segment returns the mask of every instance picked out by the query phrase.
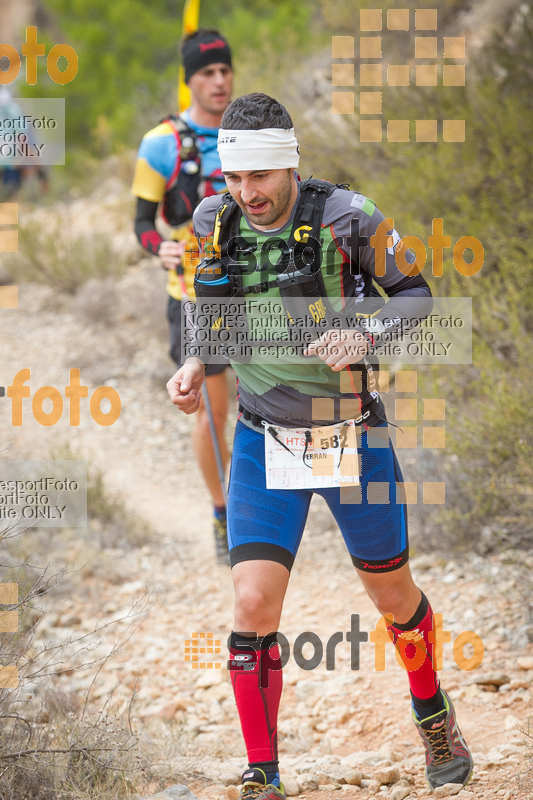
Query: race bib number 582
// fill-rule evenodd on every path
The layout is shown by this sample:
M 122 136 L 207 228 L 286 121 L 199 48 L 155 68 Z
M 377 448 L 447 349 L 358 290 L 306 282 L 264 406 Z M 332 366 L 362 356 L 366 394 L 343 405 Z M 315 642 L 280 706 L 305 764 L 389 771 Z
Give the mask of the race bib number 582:
M 356 427 L 353 419 L 335 425 L 305 429 L 293 429 L 265 424 L 265 447 L 266 487 L 274 489 L 310 489 L 357 485 L 360 481 L 359 458 L 357 448 Z

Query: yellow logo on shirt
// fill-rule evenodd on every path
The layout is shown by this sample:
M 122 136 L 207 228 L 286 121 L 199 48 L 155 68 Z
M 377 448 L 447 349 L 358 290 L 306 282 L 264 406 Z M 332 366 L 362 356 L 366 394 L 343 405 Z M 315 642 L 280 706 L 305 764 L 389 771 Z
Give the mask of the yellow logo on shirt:
M 296 242 L 307 242 L 309 238 L 309 233 L 313 227 L 305 225 L 299 227 L 294 233 L 294 238 Z

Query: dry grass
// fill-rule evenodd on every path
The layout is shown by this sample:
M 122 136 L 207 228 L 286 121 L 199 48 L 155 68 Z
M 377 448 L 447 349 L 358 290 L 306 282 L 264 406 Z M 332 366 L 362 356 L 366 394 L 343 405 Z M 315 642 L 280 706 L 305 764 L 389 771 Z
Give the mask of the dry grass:
M 8 800 L 91 800 L 104 797 L 108 800 L 126 800 L 151 780 L 151 748 L 140 744 L 131 711 L 136 692 L 125 694 L 116 687 L 100 700 L 94 700 L 92 694 L 104 677 L 103 669 L 129 640 L 149 609 L 151 598 L 145 594 L 118 620 L 108 622 L 99 618 L 89 630 L 75 626 L 64 636 L 65 630 L 54 628 L 53 612 L 59 598 L 84 595 L 83 580 L 89 567 L 73 569 L 65 564 L 80 545 L 83 558 L 90 552 L 93 569 L 100 565 L 102 581 L 125 581 L 128 576 L 119 571 L 115 559 L 103 557 L 120 543 L 126 552 L 144 543 L 150 535 L 148 527 L 131 518 L 121 501 L 110 496 L 100 473 L 94 472 L 89 476 L 88 497 L 88 516 L 91 527 L 86 533 L 65 529 L 51 530 L 9 525 L 0 530 L 0 582 L 18 584 L 18 601 L 2 608 L 6 611 L 16 610 L 19 622 L 18 630 L 0 636 L 0 665 L 17 668 L 18 686 L 0 688 L 0 799 Z M 85 677 L 84 690 L 73 690 L 65 676 L 73 670 Z
M 19 227 L 19 252 L 17 257 L 12 259 L 10 268 L 15 272 L 17 280 L 21 280 L 45 284 L 61 292 L 73 294 L 91 278 L 119 277 L 125 269 L 125 263 L 113 250 L 111 236 L 102 232 L 81 235 L 74 233 L 70 222 L 62 213 L 50 212 L 44 221 L 35 221 Z

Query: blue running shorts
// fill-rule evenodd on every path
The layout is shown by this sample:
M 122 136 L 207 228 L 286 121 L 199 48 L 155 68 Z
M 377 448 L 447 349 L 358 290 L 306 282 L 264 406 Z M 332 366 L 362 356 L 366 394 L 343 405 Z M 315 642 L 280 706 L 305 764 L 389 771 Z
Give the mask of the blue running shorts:
M 365 572 L 388 572 L 400 567 L 408 561 L 407 515 L 403 487 L 403 478 L 385 425 L 358 433 L 358 445 L 361 456 L 361 485 L 352 487 L 314 489 L 266 489 L 264 435 L 239 421 L 236 426 L 232 458 L 228 502 L 228 539 L 232 566 L 242 561 L 261 559 L 276 561 L 291 569 L 301 540 L 313 491 L 324 498 L 340 528 L 354 565 Z

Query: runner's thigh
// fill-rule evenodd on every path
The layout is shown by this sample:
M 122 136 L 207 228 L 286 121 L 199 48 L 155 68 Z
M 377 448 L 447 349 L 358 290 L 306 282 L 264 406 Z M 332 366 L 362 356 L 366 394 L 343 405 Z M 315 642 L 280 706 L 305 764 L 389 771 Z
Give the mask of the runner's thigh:
M 238 422 L 236 427 L 232 457 L 228 501 L 228 538 L 232 565 L 244 560 L 264 559 L 278 562 L 291 569 L 301 538 L 307 517 L 312 492 L 305 490 L 275 490 L 266 488 L 264 449 L 264 435 Z
M 332 489 L 317 490 L 326 500 L 340 528 L 355 566 L 362 571 L 375 573 L 387 572 L 400 567 L 408 561 L 408 537 L 407 516 L 403 493 L 396 485 L 404 481 L 391 441 L 388 436 L 388 426 L 384 425 L 362 432 L 360 448 L 361 458 L 361 486 Z

